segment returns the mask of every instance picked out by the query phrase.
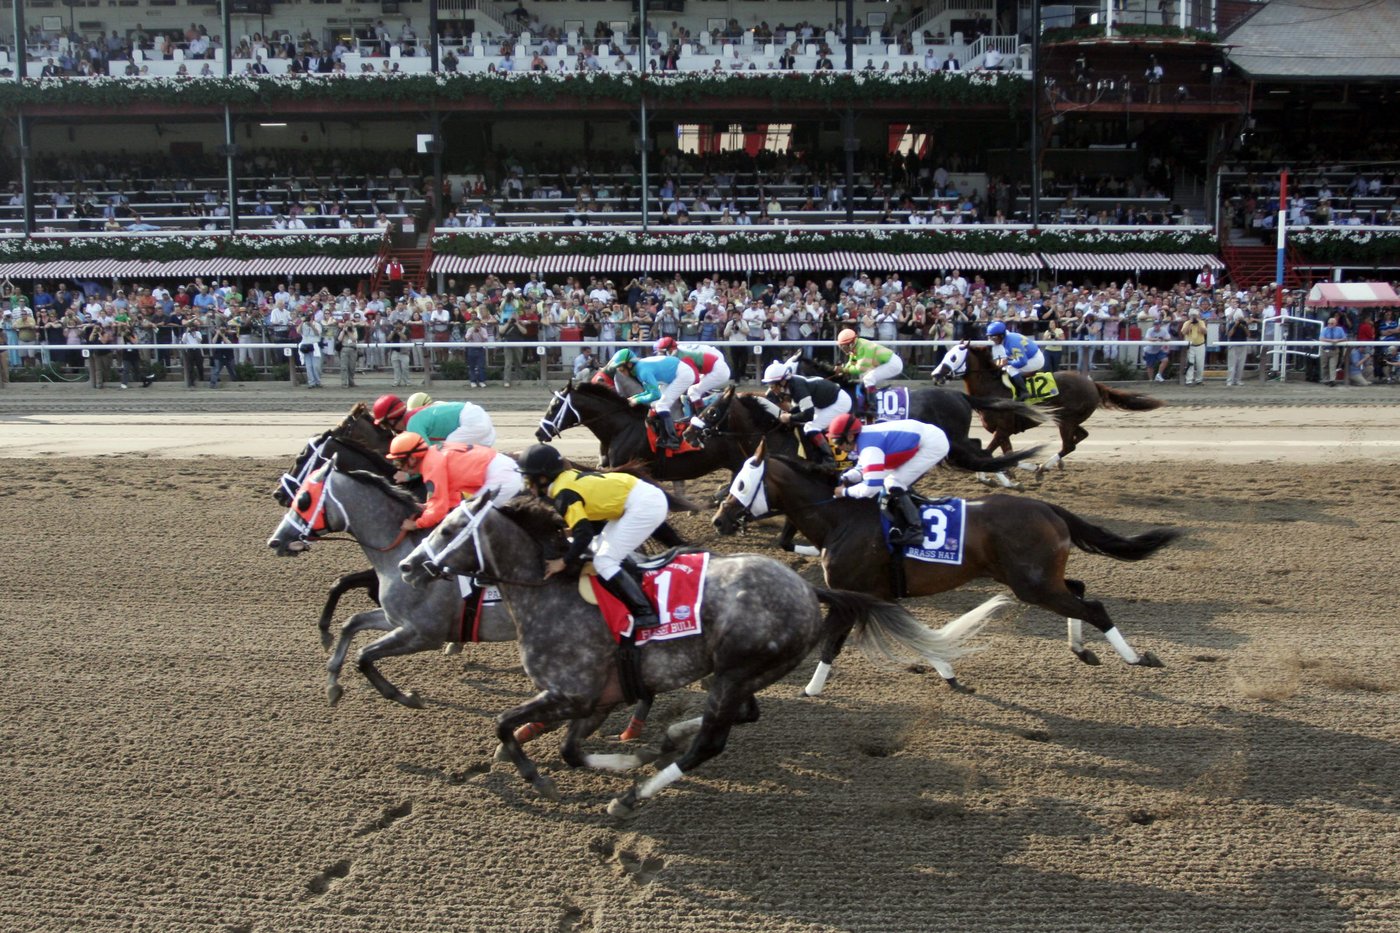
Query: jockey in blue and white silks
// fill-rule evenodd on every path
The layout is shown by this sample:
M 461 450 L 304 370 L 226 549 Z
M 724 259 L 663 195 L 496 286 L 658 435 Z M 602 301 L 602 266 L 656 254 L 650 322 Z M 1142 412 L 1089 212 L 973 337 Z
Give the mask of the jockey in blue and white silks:
M 633 377 L 643 385 L 643 391 L 631 397 L 629 401 L 635 405 L 649 404 L 662 427 L 663 435 L 658 441 L 659 446 L 672 449 L 680 447 L 672 419 L 672 408 L 680 399 L 683 393 L 694 384 L 696 377 L 695 369 L 678 356 L 657 356 L 633 360 L 629 365 Z
M 988 325 L 987 335 L 992 344 L 992 357 L 994 362 L 999 360 L 1016 389 L 1016 401 L 1024 400 L 1028 394 L 1023 374 L 1040 371 L 1046 365 L 1043 353 L 1032 338 L 1015 332 L 1008 332 L 1004 323 L 1000 321 L 994 321 Z

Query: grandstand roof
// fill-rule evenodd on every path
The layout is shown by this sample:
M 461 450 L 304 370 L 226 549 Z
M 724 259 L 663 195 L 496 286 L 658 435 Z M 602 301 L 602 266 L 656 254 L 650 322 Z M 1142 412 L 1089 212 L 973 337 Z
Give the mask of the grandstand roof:
M 1255 79 L 1312 80 L 1400 80 L 1400 4 L 1390 0 L 1272 0 L 1227 37 L 1230 61 Z

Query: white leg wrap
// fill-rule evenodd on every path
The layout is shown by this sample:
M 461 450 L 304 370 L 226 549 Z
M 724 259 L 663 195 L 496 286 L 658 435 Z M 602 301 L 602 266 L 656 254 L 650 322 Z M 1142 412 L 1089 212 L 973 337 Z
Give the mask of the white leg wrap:
M 660 772 L 647 780 L 640 787 L 638 793 L 639 799 L 644 800 L 649 799 L 668 786 L 683 777 L 683 773 L 678 764 L 672 763 Z
M 940 677 L 947 681 L 955 679 L 955 672 L 952 666 L 949 662 L 940 659 L 931 661 L 933 667 Z
M 809 683 L 804 690 L 804 694 L 808 696 L 813 697 L 820 695 L 828 678 L 831 669 L 831 665 L 823 661 L 818 663 L 817 667 Z
M 1071 618 L 1067 618 L 1067 624 L 1069 645 L 1073 651 L 1077 652 L 1083 650 L 1083 625 L 1082 620 Z
M 1061 466 L 1063 460 L 1058 452 L 1045 462 L 1042 469 L 1047 470 Z
M 976 475 L 976 480 L 985 485 L 991 485 L 993 481 L 990 474 L 985 472 L 978 472 Z
M 1003 488 L 1018 488 L 1018 484 L 1004 473 L 998 473 L 994 474 L 997 484 Z
M 794 544 L 793 553 L 800 556 L 811 557 L 819 557 L 821 553 L 819 548 L 809 545 Z
M 640 767 L 643 763 L 638 756 L 625 754 L 590 754 L 584 756 L 584 766 L 592 769 L 612 771 L 626 771 Z
M 674 723 L 667 728 L 666 735 L 671 741 L 676 742 L 688 735 L 695 733 L 703 723 L 703 717 L 698 716 L 691 719 L 684 720 Z
M 1140 659 L 1134 649 L 1129 645 L 1115 626 L 1110 628 L 1104 633 L 1107 640 L 1127 663 L 1136 664 Z

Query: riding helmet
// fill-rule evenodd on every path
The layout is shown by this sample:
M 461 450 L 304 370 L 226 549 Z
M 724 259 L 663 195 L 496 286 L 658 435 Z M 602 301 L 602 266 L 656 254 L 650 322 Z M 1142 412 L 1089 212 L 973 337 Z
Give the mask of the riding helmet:
M 433 404 L 433 399 L 427 392 L 416 392 L 410 396 L 407 402 L 407 408 L 411 411 L 415 411 L 429 406 Z
M 1003 336 L 1006 332 L 1006 326 L 1004 322 L 998 320 L 990 323 L 987 328 L 987 334 L 988 338 L 996 336 Z
M 836 416 L 828 427 L 827 436 L 831 441 L 849 445 L 859 434 L 862 428 L 862 421 L 856 416 L 849 413 L 843 413 Z
M 416 432 L 406 431 L 397 435 L 390 444 L 388 457 L 392 460 L 412 459 L 426 452 L 430 448 L 424 438 Z
M 673 336 L 663 336 L 654 343 L 654 350 L 658 353 L 665 353 L 678 347 L 678 343 Z
M 564 459 L 557 449 L 551 446 L 543 444 L 534 444 L 524 452 L 519 461 L 519 471 L 526 476 L 542 476 L 552 479 L 565 469 Z
M 858 338 L 857 332 L 850 328 L 845 328 L 839 332 L 836 342 L 839 347 L 848 347 L 855 343 Z
M 377 424 L 382 424 L 388 421 L 396 420 L 405 414 L 406 408 L 404 401 L 394 394 L 386 394 L 379 397 L 375 402 L 372 408 L 373 421 Z
M 780 361 L 773 361 L 765 369 L 761 381 L 764 385 L 783 381 L 790 377 L 791 371 L 787 363 Z

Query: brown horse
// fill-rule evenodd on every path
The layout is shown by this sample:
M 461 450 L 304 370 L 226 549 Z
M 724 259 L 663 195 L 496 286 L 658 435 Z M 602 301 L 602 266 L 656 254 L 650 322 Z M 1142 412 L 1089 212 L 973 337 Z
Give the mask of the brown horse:
M 1127 539 L 1088 522 L 1061 507 L 1035 499 L 998 495 L 966 501 L 961 564 L 930 563 L 909 559 L 904 560 L 904 593 L 896 592 L 892 562 L 876 502 L 872 499 L 833 498 L 836 475 L 821 467 L 784 457 L 768 456 L 762 446 L 737 474 L 728 496 L 712 520 L 721 535 L 734 534 L 748 519 L 781 513 L 821 551 L 826 584 L 892 600 L 901 596 L 927 596 L 955 589 L 984 576 L 1007 585 L 1019 600 L 1067 617 L 1070 650 L 1086 664 L 1099 664 L 1097 656 L 1083 645 L 1082 621 L 1097 627 L 1127 663 L 1145 667 L 1161 667 L 1161 662 L 1150 652 L 1139 653 L 1129 646 L 1099 601 L 1085 599 L 1084 583 L 1064 576 L 1071 547 L 1127 561 L 1143 560 L 1180 535 L 1176 529 L 1160 528 Z M 804 695 L 819 694 L 846 634 L 838 631 L 825 645 L 821 661 Z M 963 691 L 950 666 L 935 668 L 952 688 Z
M 1162 407 L 1163 401 L 1148 396 L 1113 388 L 1074 372 L 1056 372 L 1054 376 L 1059 393 L 1035 406 L 1054 411 L 1062 442 L 1060 452 L 1034 469 L 1038 480 L 1052 466 L 1064 467 L 1062 462 L 1088 435 L 1081 425 L 1100 407 L 1132 411 L 1147 411 Z M 950 377 L 962 376 L 967 394 L 975 396 L 1012 397 L 1012 390 L 1003 383 L 1003 372 L 993 362 L 990 345 L 964 342 L 950 349 L 930 375 L 940 385 Z M 987 448 L 1009 454 L 1012 449 L 1010 437 L 1036 426 L 1035 422 L 1016 414 L 981 410 L 980 415 L 984 426 L 993 436 Z

